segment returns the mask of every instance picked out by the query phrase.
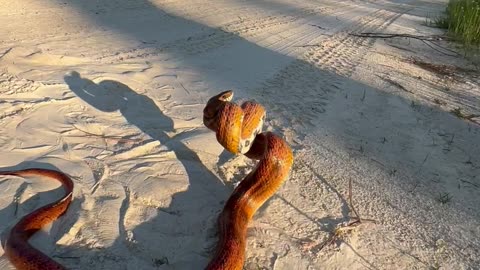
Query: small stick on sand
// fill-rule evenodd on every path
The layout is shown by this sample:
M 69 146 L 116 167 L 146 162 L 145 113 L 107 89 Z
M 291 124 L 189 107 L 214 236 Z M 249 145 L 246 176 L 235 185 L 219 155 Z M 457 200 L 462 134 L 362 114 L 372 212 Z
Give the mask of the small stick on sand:
M 352 181 L 350 178 L 349 183 L 348 193 L 349 205 L 350 210 L 354 213 L 355 216 L 350 218 L 352 219 L 347 224 L 341 225 L 334 230 L 326 240 L 320 243 L 316 242 L 310 243 L 304 246 L 304 251 L 310 251 L 316 249 L 318 253 L 325 247 L 335 242 L 339 238 L 347 233 L 351 231 L 356 227 L 365 222 L 369 222 L 376 223 L 376 221 L 372 219 L 365 219 L 361 218 L 353 204 L 352 193 Z
M 436 40 L 440 40 L 444 39 L 444 37 L 436 35 L 424 36 L 418 35 L 404 34 L 400 34 L 380 33 L 365 32 L 361 33 L 349 33 L 349 35 L 357 37 L 374 38 L 399 38 L 397 37 L 404 38 L 411 38 L 421 40 L 425 40 L 429 41 Z
M 349 33 L 349 35 L 357 37 L 370 38 L 381 38 L 385 39 L 390 38 L 407 38 L 416 39 L 422 41 L 423 43 L 436 51 L 446 55 L 453 56 L 460 55 L 460 54 L 450 49 L 444 47 L 434 42 L 435 41 L 440 41 L 447 38 L 443 36 L 435 35 L 426 36 L 407 34 L 402 34 L 380 33 L 376 33 L 365 32 L 361 33 Z M 432 46 L 432 44 L 440 48 L 449 52 L 453 53 L 453 55 L 444 52 Z
M 74 125 L 75 129 L 76 129 L 86 134 L 84 135 L 68 135 L 68 137 L 96 137 L 101 138 L 107 140 L 115 140 L 119 142 L 139 142 L 143 140 L 141 139 L 132 139 L 126 138 L 119 136 L 109 136 L 101 134 L 97 134 L 86 131 L 79 128 Z

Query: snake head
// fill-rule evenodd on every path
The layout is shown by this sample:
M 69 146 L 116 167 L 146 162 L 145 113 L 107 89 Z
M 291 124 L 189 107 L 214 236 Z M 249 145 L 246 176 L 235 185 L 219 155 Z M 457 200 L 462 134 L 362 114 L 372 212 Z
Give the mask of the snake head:
M 205 125 L 206 126 L 210 129 L 214 131 L 216 131 L 217 127 L 215 119 L 216 119 L 217 115 L 220 110 L 225 104 L 226 102 L 230 102 L 233 98 L 233 90 L 227 90 L 216 95 L 209 99 L 203 111 L 203 121 Z

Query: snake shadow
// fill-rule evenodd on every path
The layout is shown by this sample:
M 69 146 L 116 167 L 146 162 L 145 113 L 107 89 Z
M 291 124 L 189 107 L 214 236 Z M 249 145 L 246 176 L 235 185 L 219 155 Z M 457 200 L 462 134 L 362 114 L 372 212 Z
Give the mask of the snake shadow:
M 95 109 L 107 113 L 119 111 L 128 123 L 134 126 L 154 140 L 158 141 L 174 153 L 185 169 L 189 182 L 188 190 L 173 194 L 169 207 L 156 209 L 156 217 L 138 225 L 128 233 L 135 239 L 134 243 L 126 241 L 127 233 L 123 222 L 130 204 L 128 195 L 120 210 L 119 235 L 110 247 L 94 250 L 79 246 L 67 247 L 62 254 L 53 255 L 62 263 L 72 269 L 77 269 L 79 259 L 84 260 L 86 256 L 95 269 L 109 269 L 109 262 L 118 265 L 118 261 L 125 261 L 125 266 L 135 260 L 144 269 L 200 269 L 199 265 L 207 264 L 216 242 L 216 221 L 225 201 L 231 192 L 231 188 L 222 184 L 218 177 L 209 170 L 202 162 L 196 153 L 177 138 L 166 133 L 174 131 L 173 120 L 164 114 L 150 97 L 137 93 L 128 86 L 120 82 L 112 80 L 106 80 L 96 83 L 86 78 L 81 77 L 79 73 L 74 71 L 63 78 L 72 92 Z M 198 209 L 198 213 L 192 213 L 191 209 Z M 125 252 L 131 256 L 123 259 Z M 188 224 L 199 224 L 195 228 Z M 185 257 L 191 258 L 184 261 Z
M 0 221 L 3 221 L 0 225 L 0 241 L 3 249 L 11 229 L 23 216 L 63 196 L 64 192 L 63 187 L 59 187 L 53 190 L 43 192 L 39 192 L 23 201 L 20 198 L 27 196 L 26 190 L 31 183 L 24 181 L 15 187 L 15 197 L 20 201 L 14 200 L 4 208 L 0 210 Z M 75 195 L 66 213 L 53 222 L 49 230 L 41 230 L 34 234 L 30 239 L 32 245 L 47 253 L 55 253 L 57 249 L 62 249 L 61 245 L 54 244 L 63 237 L 78 220 L 81 207 L 84 199 Z M 51 164 L 37 161 L 26 161 L 16 165 L 7 167 L 0 168 L 0 171 L 20 170 L 30 168 L 40 168 L 61 171 L 59 168 Z M 7 188 L 11 188 L 12 181 L 19 182 L 22 177 L 10 176 L 1 176 L 6 180 L 0 181 L 0 187 L 8 184 Z M 0 266 L 5 266 L 4 264 L 7 259 L 2 255 L 0 258 Z M 71 179 L 75 184 L 75 177 Z

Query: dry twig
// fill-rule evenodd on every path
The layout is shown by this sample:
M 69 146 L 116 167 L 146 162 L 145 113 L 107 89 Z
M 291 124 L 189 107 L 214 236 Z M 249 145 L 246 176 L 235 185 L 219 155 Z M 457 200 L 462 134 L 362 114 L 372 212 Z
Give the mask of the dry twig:
M 443 54 L 451 56 L 456 56 L 460 55 L 460 54 L 450 49 L 444 47 L 434 42 L 439 41 L 446 39 L 446 37 L 437 35 L 432 35 L 426 36 L 407 34 L 400 34 L 382 33 L 378 33 L 364 32 L 362 33 L 349 33 L 349 35 L 357 37 L 372 38 L 385 38 L 383 39 L 392 38 L 407 38 L 416 39 L 422 41 L 426 45 L 435 50 Z M 444 52 L 434 47 L 435 46 L 446 51 L 453 53 L 453 55 Z
M 413 93 L 413 92 L 405 88 L 404 86 L 397 82 L 389 78 L 380 76 L 381 75 L 375 75 L 378 77 L 386 82 L 387 82 L 399 88 L 404 91 L 409 93 Z
M 350 210 L 354 213 L 355 216 L 350 218 L 352 219 L 348 223 L 338 226 L 330 235 L 326 240 L 320 243 L 311 243 L 307 246 L 305 246 L 304 250 L 310 250 L 315 249 L 318 251 L 322 250 L 325 247 L 332 244 L 338 239 L 344 235 L 351 231 L 356 227 L 360 225 L 365 222 L 369 222 L 376 223 L 376 221 L 372 219 L 365 219 L 361 218 L 353 204 L 352 191 L 352 181 L 350 178 L 349 183 L 348 194 L 349 206 Z
M 418 39 L 419 40 L 424 40 L 431 41 L 440 40 L 444 39 L 444 37 L 436 35 L 425 36 L 406 34 L 399 34 L 381 33 L 363 32 L 361 33 L 349 33 L 349 35 L 357 37 L 374 38 L 398 38 L 398 37 Z
M 74 128 L 86 134 L 84 135 L 68 135 L 68 137 L 96 137 L 101 138 L 107 140 L 115 140 L 118 142 L 140 142 L 143 140 L 141 139 L 134 139 L 126 138 L 119 136 L 109 136 L 101 134 L 97 134 L 86 131 L 81 129 L 74 125 Z

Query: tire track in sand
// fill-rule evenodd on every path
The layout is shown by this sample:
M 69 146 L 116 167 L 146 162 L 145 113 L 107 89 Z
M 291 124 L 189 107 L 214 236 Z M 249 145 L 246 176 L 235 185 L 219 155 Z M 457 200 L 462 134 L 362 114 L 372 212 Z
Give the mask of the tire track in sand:
M 149 43 L 140 48 L 131 49 L 121 52 L 109 55 L 104 55 L 97 59 L 108 62 L 114 61 L 117 59 L 128 59 L 143 58 L 158 55 L 162 53 L 169 53 L 173 52 L 184 57 L 196 56 L 225 47 L 231 46 L 235 41 L 239 41 L 243 39 L 259 39 L 262 44 L 262 40 L 273 35 L 280 35 L 284 32 L 292 32 L 288 26 L 294 23 L 301 25 L 307 24 L 312 16 L 334 16 L 343 14 L 355 8 L 348 6 L 344 8 L 305 7 L 295 11 L 290 11 L 275 15 L 269 15 L 261 17 L 242 14 L 236 14 L 237 19 L 230 21 L 215 28 L 192 35 L 161 44 Z M 282 48 L 291 47 L 292 42 L 290 36 L 298 43 L 305 38 L 304 33 L 300 33 L 300 38 L 298 33 L 292 33 L 285 39 L 281 39 L 273 43 L 269 43 L 265 44 L 267 48 L 275 49 L 278 47 Z M 317 31 L 311 31 L 309 40 L 313 40 L 319 35 Z
M 354 32 L 381 31 L 406 12 L 406 9 L 398 13 L 385 10 L 376 10 L 363 17 L 356 22 L 354 21 L 343 29 L 335 34 L 322 40 L 320 44 L 313 46 L 304 53 L 302 57 L 281 70 L 272 78 L 266 81 L 258 91 L 261 96 L 261 102 L 268 106 L 270 114 L 274 115 L 273 119 L 268 122 L 273 128 L 282 130 L 286 135 L 289 142 L 295 145 L 295 141 L 304 138 L 306 133 L 303 131 L 315 125 L 314 121 L 319 113 L 323 113 L 329 102 L 330 94 L 341 89 L 344 82 L 341 77 L 350 77 L 367 50 L 374 44 L 375 39 L 367 39 L 351 36 L 347 33 Z M 272 95 L 280 98 L 272 99 Z
M 333 35 L 320 41 L 329 46 L 316 46 L 306 50 L 301 58 L 294 61 L 276 74 L 273 78 L 266 81 L 258 91 L 261 97 L 259 101 L 269 109 L 268 114 L 273 116 L 267 120 L 269 125 L 284 134 L 288 142 L 295 148 L 301 147 L 295 142 L 300 141 L 308 134 L 304 130 L 310 130 L 319 114 L 325 112 L 326 107 L 333 92 L 338 92 L 346 81 L 343 76 L 349 77 L 363 58 L 364 52 L 374 45 L 375 39 L 365 40 L 349 36 L 347 32 L 380 31 L 402 15 L 382 10 L 377 10 L 352 23 Z M 288 216 L 297 220 L 305 220 L 300 231 L 287 222 L 280 220 L 271 222 L 283 232 L 286 239 L 295 239 L 290 244 L 292 256 L 302 253 L 302 243 L 299 239 L 322 239 L 326 236 L 325 232 L 320 230 L 315 220 L 309 220 L 300 209 Z M 308 165 L 303 167 L 301 163 L 294 166 L 292 174 L 302 175 L 301 179 L 323 178 L 311 170 Z M 257 242 L 271 238 L 275 228 L 269 228 L 265 230 L 256 230 L 260 235 L 256 235 Z M 297 186 L 318 192 L 326 182 L 319 180 L 319 184 L 307 186 L 317 181 L 308 181 Z M 336 196 L 332 193 L 323 194 L 333 205 L 343 198 L 337 190 Z M 307 256 L 309 261 L 318 262 L 318 253 L 312 253 Z M 313 205 L 311 209 L 322 209 L 322 204 L 316 205 L 318 201 L 311 197 Z M 343 213 L 348 212 L 344 200 L 342 206 L 339 210 Z M 285 205 L 272 205 L 272 209 L 278 207 L 284 210 Z M 299 194 L 310 194 L 312 191 L 306 191 Z M 331 224 L 335 224 L 336 220 L 330 220 Z M 292 205 L 295 205 L 295 201 L 291 201 Z M 301 201 L 307 199 L 302 197 Z
M 398 13 L 385 10 L 378 10 L 360 19 L 359 24 L 352 28 L 340 32 L 326 39 L 319 46 L 315 46 L 305 53 L 305 61 L 313 64 L 319 68 L 347 77 L 351 76 L 354 70 L 365 54 L 364 52 L 370 48 L 375 43 L 375 39 L 371 38 L 362 38 L 349 35 L 349 33 L 374 32 L 383 30 L 394 21 L 404 14 L 407 10 Z

